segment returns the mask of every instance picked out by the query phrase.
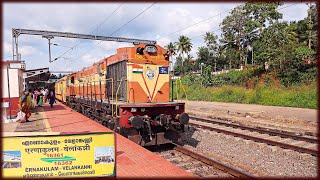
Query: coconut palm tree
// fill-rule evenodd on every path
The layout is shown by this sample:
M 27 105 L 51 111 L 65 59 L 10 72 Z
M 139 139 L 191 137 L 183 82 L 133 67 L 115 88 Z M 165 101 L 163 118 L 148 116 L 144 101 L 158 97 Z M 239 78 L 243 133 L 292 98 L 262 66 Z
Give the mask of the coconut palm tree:
M 189 54 L 189 53 L 191 50 L 192 46 L 191 39 L 187 37 L 182 35 L 182 36 L 179 37 L 178 42 L 176 42 L 178 52 L 181 54 L 182 54 L 182 65 L 183 67 L 184 57 L 184 53 Z
M 215 33 L 207 32 L 206 33 L 204 37 L 204 40 L 208 48 L 209 46 L 210 48 L 210 45 L 214 44 L 214 45 L 218 43 L 216 41 L 218 37 L 215 35 L 213 34 Z
M 176 55 L 176 51 L 177 49 L 176 44 L 175 44 L 172 42 L 170 42 L 170 43 L 165 46 L 165 47 L 170 53 L 170 60 L 172 56 L 172 55 Z

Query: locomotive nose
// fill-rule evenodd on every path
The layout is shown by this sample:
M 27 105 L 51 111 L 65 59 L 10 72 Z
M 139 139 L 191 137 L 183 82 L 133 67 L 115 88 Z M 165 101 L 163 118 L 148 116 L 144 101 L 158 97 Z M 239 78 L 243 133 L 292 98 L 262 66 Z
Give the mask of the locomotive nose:
M 178 119 L 181 124 L 183 124 L 187 125 L 189 122 L 189 115 L 187 113 L 183 113 L 179 115 Z

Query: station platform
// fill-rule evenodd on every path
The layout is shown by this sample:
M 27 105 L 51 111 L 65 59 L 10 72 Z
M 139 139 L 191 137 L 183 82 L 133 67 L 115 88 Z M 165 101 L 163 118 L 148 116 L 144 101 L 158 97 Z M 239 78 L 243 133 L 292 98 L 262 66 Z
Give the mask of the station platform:
M 20 135 L 26 133 L 39 134 L 51 132 L 53 134 L 61 134 L 95 132 L 110 132 L 112 131 L 91 119 L 79 113 L 59 102 L 55 103 L 53 109 L 48 104 L 44 104 L 43 107 L 36 107 L 36 110 L 29 119 L 32 122 L 24 123 L 5 123 L 3 127 L 3 135 Z M 143 178 L 150 177 L 173 177 L 193 177 L 193 175 L 172 164 L 163 158 L 149 151 L 135 143 L 116 133 L 116 177 L 130 178 L 135 177 Z

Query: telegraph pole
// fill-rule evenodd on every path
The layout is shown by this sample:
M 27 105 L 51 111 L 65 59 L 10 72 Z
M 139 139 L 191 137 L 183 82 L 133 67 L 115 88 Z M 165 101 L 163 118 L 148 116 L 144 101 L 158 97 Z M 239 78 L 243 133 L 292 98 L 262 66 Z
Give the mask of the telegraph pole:
M 51 44 L 50 40 L 54 38 L 53 36 L 42 36 L 43 38 L 47 38 L 48 39 L 49 53 L 49 61 L 50 63 L 54 61 L 51 60 Z

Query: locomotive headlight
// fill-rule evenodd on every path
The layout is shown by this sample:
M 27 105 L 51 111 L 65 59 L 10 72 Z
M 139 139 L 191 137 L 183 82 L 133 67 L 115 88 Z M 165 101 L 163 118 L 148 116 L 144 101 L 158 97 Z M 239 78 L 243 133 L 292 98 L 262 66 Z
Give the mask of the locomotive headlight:
M 179 110 L 179 106 L 175 106 L 175 110 Z
M 131 112 L 137 112 L 137 108 L 131 108 Z
M 141 108 L 141 112 L 145 112 L 145 108 Z

